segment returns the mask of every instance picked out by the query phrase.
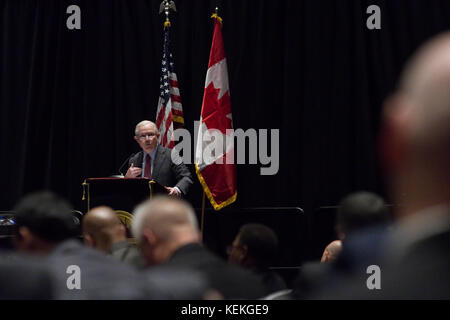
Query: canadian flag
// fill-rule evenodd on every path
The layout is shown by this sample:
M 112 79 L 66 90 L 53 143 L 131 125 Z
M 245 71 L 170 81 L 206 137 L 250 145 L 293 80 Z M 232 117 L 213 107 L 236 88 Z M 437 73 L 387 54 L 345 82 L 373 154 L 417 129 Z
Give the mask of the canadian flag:
M 227 66 L 222 34 L 222 19 L 214 13 L 214 31 L 205 85 L 195 156 L 195 166 L 197 175 L 205 193 L 214 209 L 219 210 L 235 201 L 237 196 L 236 183 L 236 168 L 234 162 L 234 140 L 228 78 Z

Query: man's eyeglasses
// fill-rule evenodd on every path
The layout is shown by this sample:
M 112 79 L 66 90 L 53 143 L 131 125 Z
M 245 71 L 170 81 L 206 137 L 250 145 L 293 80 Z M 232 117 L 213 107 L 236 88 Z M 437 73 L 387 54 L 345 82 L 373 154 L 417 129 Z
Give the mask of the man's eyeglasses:
M 138 140 L 139 139 L 143 141 L 146 140 L 146 137 L 152 138 L 158 135 L 155 133 L 150 133 L 148 134 L 143 134 L 138 136 Z

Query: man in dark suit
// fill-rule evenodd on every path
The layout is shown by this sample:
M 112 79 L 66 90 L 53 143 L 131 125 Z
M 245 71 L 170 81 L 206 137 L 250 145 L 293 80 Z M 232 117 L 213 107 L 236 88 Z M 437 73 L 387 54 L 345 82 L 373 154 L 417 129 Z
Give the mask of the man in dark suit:
M 163 196 L 159 196 L 138 206 L 134 212 L 134 218 L 132 222 L 132 230 L 141 251 L 150 266 L 149 270 L 185 270 L 203 275 L 208 284 L 208 288 L 226 299 L 251 299 L 262 298 L 265 294 L 265 290 L 258 276 L 240 267 L 231 265 L 205 248 L 200 242 L 200 236 L 194 211 L 188 203 L 180 199 Z
M 383 298 L 440 299 L 450 299 L 450 113 L 450 33 L 447 32 L 436 37 L 424 45 L 414 56 L 403 73 L 397 92 L 385 102 L 384 130 L 382 140 L 383 159 L 392 197 L 400 204 L 395 212 L 396 220 L 388 247 L 387 258 L 393 265 L 385 274 L 384 288 L 381 290 Z
M 186 165 L 182 163 L 176 164 L 172 161 L 171 150 L 158 144 L 159 134 L 157 127 L 152 121 L 145 120 L 140 122 L 136 126 L 134 140 L 138 143 L 142 150 L 132 157 L 129 161 L 129 166 L 125 178 L 145 177 L 153 179 L 166 187 L 169 195 L 182 196 L 186 196 L 190 187 L 193 183 L 192 176 Z

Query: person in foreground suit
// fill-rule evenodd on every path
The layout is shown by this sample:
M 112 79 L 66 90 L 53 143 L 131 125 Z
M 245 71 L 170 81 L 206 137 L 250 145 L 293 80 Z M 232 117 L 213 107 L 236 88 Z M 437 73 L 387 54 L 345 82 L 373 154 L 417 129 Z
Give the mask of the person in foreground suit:
M 49 300 L 54 298 L 52 288 L 53 282 L 53 278 L 46 265 L 41 261 L 31 257 L 21 255 L 14 252 L 0 250 L 0 300 Z
M 54 299 L 164 299 L 168 297 L 167 292 L 156 283 L 150 283 L 144 280 L 135 269 L 120 262 L 98 251 L 83 245 L 79 240 L 73 238 L 76 226 L 72 216 L 71 206 L 63 199 L 50 192 L 38 192 L 26 196 L 15 206 L 15 246 L 21 252 L 42 258 L 53 278 L 52 295 Z M 79 281 L 75 279 L 78 272 Z M 69 289 L 69 284 L 74 286 Z
M 384 164 L 390 187 L 392 197 L 400 204 L 396 212 L 397 221 L 391 237 L 387 259 L 395 263 L 391 275 L 392 279 L 399 279 L 398 283 L 390 282 L 385 287 L 384 298 L 429 298 L 450 299 L 450 257 L 448 248 L 450 248 L 450 32 L 436 37 L 423 46 L 413 58 L 404 72 L 398 90 L 385 104 L 384 131 L 382 145 Z
M 132 230 L 141 251 L 151 269 L 167 270 L 172 269 L 188 270 L 202 274 L 206 278 L 209 288 L 216 291 L 225 299 L 255 299 L 264 296 L 265 290 L 259 278 L 246 270 L 229 264 L 212 253 L 201 244 L 197 221 L 193 208 L 186 202 L 180 199 L 166 196 L 158 196 L 139 205 L 133 213 Z
M 278 251 L 278 238 L 274 231 L 268 227 L 262 224 L 250 223 L 242 226 L 231 245 L 227 250 L 229 262 L 247 268 L 260 276 L 266 289 L 266 294 L 273 293 L 287 288 L 285 281 L 276 272 L 268 269 L 275 261 Z
M 293 296 L 300 299 L 316 294 L 321 291 L 329 291 L 341 286 L 354 276 L 361 274 L 361 270 L 366 270 L 368 266 L 376 264 L 383 268 L 381 257 L 385 246 L 390 220 L 389 210 L 383 198 L 374 193 L 365 191 L 358 191 L 348 195 L 340 201 L 335 226 L 339 239 L 332 242 L 325 249 L 320 263 L 309 263 L 302 266 L 301 272 L 295 282 Z
M 337 214 L 336 230 L 339 238 L 342 242 L 342 249 L 334 264 L 335 269 L 339 269 L 340 272 L 346 272 L 350 273 L 359 268 L 380 262 L 380 257 L 383 251 L 391 220 L 390 212 L 383 198 L 373 192 L 363 191 L 358 191 L 348 195 L 341 200 Z
M 386 258 L 391 264 L 381 269 L 380 290 L 364 290 L 366 280 L 354 283 L 343 292 L 338 292 L 335 296 L 346 297 L 392 299 L 450 299 L 450 253 L 450 63 L 450 32 L 437 36 L 425 44 L 413 57 L 404 71 L 397 91 L 385 102 L 384 123 L 381 139 L 381 147 L 383 163 L 388 180 L 391 195 L 398 204 L 395 213 L 396 220 L 390 237 Z
M 192 175 L 184 163 L 176 164 L 172 161 L 171 150 L 158 144 L 159 134 L 157 127 L 152 121 L 145 120 L 140 122 L 136 125 L 134 138 L 142 150 L 132 157 L 129 161 L 129 167 L 124 178 L 146 177 L 153 179 L 166 187 L 169 195 L 180 196 L 186 196 L 192 183 L 193 185 Z
M 116 259 L 134 266 L 138 268 L 144 268 L 144 262 L 136 246 L 131 243 L 127 240 L 125 227 L 121 222 L 117 215 L 111 208 L 105 206 L 101 206 L 92 209 L 83 217 L 83 235 L 84 243 L 89 246 L 105 253 L 109 254 Z

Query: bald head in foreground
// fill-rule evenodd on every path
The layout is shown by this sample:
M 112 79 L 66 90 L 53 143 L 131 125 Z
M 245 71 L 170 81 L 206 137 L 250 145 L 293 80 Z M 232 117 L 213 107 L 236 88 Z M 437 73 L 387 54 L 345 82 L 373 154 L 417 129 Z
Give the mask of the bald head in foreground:
M 200 243 L 200 235 L 195 214 L 192 208 L 187 202 L 179 200 L 162 197 L 158 197 L 153 200 L 145 202 L 135 210 L 132 225 L 132 232 L 140 246 L 140 248 L 149 265 L 157 265 L 166 262 L 178 248 L 191 243 Z
M 94 208 L 87 213 L 83 220 L 83 234 L 84 242 L 88 245 L 101 251 L 108 253 L 110 250 L 113 243 L 126 240 L 126 231 L 124 226 L 114 211 L 111 208 L 104 206 Z
M 335 240 L 328 244 L 327 246 L 324 250 L 321 260 L 322 263 L 333 263 L 338 257 L 338 256 L 342 250 L 342 242 L 339 240 Z
M 398 90 L 385 102 L 383 125 L 381 139 L 381 155 L 390 193 L 395 205 L 394 210 L 395 221 L 386 250 L 386 264 L 382 265 L 378 290 L 368 290 L 365 285 L 366 280 L 369 286 L 368 274 L 364 274 L 351 285 L 330 297 L 343 299 L 348 298 L 415 299 L 450 299 L 450 258 L 448 248 L 450 248 L 450 33 L 444 33 L 432 39 L 419 49 L 407 65 L 402 75 Z M 376 283 L 377 274 L 371 278 L 372 284 Z
M 205 248 L 201 243 L 197 220 L 194 210 L 186 201 L 176 198 L 159 196 L 145 202 L 138 206 L 134 212 L 134 218 L 132 222 L 132 232 L 148 265 L 164 269 L 175 269 L 191 271 L 203 275 L 207 281 L 209 288 L 217 291 L 226 299 L 255 299 L 261 297 L 265 294 L 260 278 L 237 266 L 231 265 Z
M 83 235 L 84 243 L 87 245 L 105 253 L 110 254 L 116 259 L 138 268 L 143 268 L 145 264 L 136 247 L 128 241 L 126 234 L 126 228 L 121 222 L 114 210 L 106 206 L 101 206 L 92 209 L 87 213 L 83 219 Z
M 448 205 L 450 201 L 450 33 L 445 33 L 436 37 L 422 47 L 408 64 L 402 76 L 398 90 L 385 104 L 384 122 L 385 126 L 382 141 L 382 149 L 385 168 L 391 187 L 391 193 L 402 206 L 396 213 L 400 219 L 435 205 Z
M 386 102 L 384 119 L 385 129 L 382 139 L 382 151 L 391 194 L 399 205 L 395 213 L 397 220 L 393 234 L 390 249 L 390 256 L 399 262 L 392 275 L 392 279 L 401 279 L 400 285 L 389 287 L 384 297 L 417 298 L 426 299 L 431 298 L 450 299 L 450 287 L 448 283 L 450 276 L 450 257 L 448 253 L 450 246 L 450 33 L 444 33 L 434 38 L 423 46 L 414 56 L 405 69 L 397 92 Z

